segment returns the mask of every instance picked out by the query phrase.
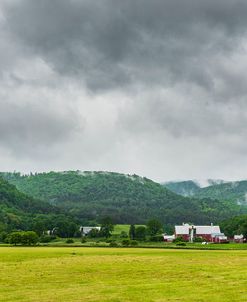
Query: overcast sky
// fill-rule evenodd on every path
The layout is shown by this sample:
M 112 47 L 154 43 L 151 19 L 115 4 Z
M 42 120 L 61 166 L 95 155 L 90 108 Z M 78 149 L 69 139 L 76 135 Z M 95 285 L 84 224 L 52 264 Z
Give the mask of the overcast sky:
M 247 179 L 247 0 L 241 0 L 123 0 L 0 0 L 0 170 L 4 171 L 101 170 L 134 173 L 159 181 L 200 178 Z

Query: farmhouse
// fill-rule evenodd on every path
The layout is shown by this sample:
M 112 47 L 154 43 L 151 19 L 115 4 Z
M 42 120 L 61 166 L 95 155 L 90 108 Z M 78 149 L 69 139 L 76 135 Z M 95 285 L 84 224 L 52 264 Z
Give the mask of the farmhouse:
M 101 229 L 101 227 L 96 227 L 98 226 L 92 227 L 92 226 L 90 227 L 86 226 L 82 226 L 80 227 L 80 231 L 82 235 L 83 236 L 87 236 L 91 230 L 95 229 L 96 230 L 100 231 Z
M 182 237 L 184 240 L 192 242 L 197 238 L 201 238 L 202 240 L 210 242 L 219 243 L 227 242 L 227 237 L 223 234 L 225 233 L 221 233 L 220 228 L 219 226 L 215 226 L 212 224 L 208 226 L 201 226 L 186 224 L 182 224 L 184 225 L 179 225 L 175 226 L 175 237 Z
M 168 235 L 164 234 L 163 236 L 164 242 L 171 242 L 175 239 L 175 235 Z

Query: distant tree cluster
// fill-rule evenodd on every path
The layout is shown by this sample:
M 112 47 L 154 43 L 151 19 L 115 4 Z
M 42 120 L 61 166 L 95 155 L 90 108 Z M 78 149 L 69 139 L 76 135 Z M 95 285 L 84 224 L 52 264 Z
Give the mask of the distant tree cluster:
M 227 236 L 232 237 L 235 235 L 238 235 L 243 234 L 246 239 L 247 237 L 247 215 L 239 215 L 241 216 L 236 216 L 230 219 L 223 221 L 220 225 L 222 230 Z
M 8 235 L 6 241 L 11 244 L 18 245 L 18 244 L 22 245 L 26 245 L 30 246 L 31 245 L 35 245 L 38 241 L 38 236 L 35 232 L 31 231 L 24 231 L 20 232 L 13 232 Z

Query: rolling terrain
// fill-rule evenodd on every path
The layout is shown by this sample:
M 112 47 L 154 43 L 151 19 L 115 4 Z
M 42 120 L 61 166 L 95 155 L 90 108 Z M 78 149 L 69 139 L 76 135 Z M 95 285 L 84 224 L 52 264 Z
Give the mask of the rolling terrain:
M 66 213 L 64 215 L 58 207 L 52 205 L 47 202 L 33 198 L 17 190 L 15 186 L 7 182 L 7 181 L 0 177 L 0 232 L 9 232 L 13 230 L 29 230 L 33 229 L 37 230 L 37 224 L 35 228 L 35 225 L 39 220 L 39 224 L 42 221 L 45 225 L 45 229 L 49 229 L 51 228 L 61 220 L 69 222 L 73 221 L 73 218 L 69 217 Z
M 155 218 L 159 219 L 163 224 L 172 225 L 176 223 L 191 222 L 199 224 L 216 223 L 220 221 L 242 213 L 242 208 L 230 201 L 228 202 L 204 198 L 200 199 L 198 198 L 184 197 L 174 193 L 161 185 L 150 180 L 136 175 L 126 175 L 117 173 L 105 172 L 96 172 L 66 171 L 64 172 L 54 172 L 25 175 L 21 175 L 18 173 L 1 173 L 2 176 L 17 187 L 20 191 L 33 197 L 46 202 L 59 208 L 63 213 L 67 213 L 78 219 L 83 223 L 98 222 L 105 216 L 111 216 L 116 223 L 130 223 L 141 224 L 146 223 L 148 219 Z
M 221 200 L 230 201 L 240 205 L 247 205 L 247 182 L 246 180 L 230 182 L 222 182 L 224 181 L 216 182 L 209 182 L 209 185 L 205 187 L 201 187 L 196 181 L 188 180 L 190 181 L 170 182 L 162 184 L 175 193 L 180 194 L 184 196 L 192 196 L 196 198 L 208 198 Z

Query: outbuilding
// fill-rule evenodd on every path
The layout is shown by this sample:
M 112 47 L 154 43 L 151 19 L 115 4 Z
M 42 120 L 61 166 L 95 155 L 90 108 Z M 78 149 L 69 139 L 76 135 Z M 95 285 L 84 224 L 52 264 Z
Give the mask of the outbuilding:
M 211 222 L 211 225 L 207 226 L 208 225 L 192 225 L 188 224 L 178 225 L 175 226 L 175 237 L 181 237 L 184 239 L 182 240 L 193 242 L 196 238 L 200 238 L 205 241 L 210 242 L 220 243 L 227 242 L 228 240 L 224 233 L 221 233 L 220 228 L 218 225 L 214 226 Z

